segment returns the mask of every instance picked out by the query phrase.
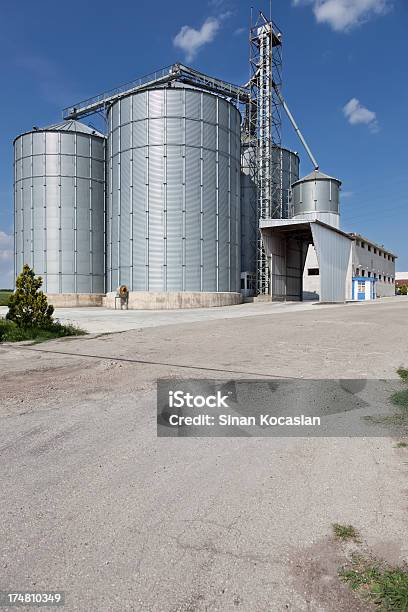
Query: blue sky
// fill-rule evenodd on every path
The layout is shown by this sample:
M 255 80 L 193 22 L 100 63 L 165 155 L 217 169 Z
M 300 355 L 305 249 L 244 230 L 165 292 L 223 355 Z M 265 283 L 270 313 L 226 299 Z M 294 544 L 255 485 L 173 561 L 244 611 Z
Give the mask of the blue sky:
M 407 75 L 408 45 L 408 3 L 403 0 L 273 0 L 274 19 L 284 33 L 284 94 L 323 170 L 343 180 L 342 223 L 344 230 L 359 232 L 399 254 L 397 269 L 408 270 L 408 166 L 407 143 L 408 80 Z M 63 107 L 174 62 L 183 61 L 203 71 L 237 83 L 246 83 L 249 74 L 247 32 L 252 0 L 212 0 L 197 2 L 182 0 L 148 2 L 126 0 L 85 2 L 70 11 L 70 4 L 48 0 L 20 0 L 2 4 L 0 11 L 0 67 L 2 87 L 0 130 L 0 287 L 12 286 L 12 139 L 21 132 L 60 120 Z M 311 170 L 310 164 L 290 126 L 285 120 L 283 134 L 285 144 L 301 153 L 303 175 Z M 269 2 L 260 2 L 257 7 L 269 11 Z

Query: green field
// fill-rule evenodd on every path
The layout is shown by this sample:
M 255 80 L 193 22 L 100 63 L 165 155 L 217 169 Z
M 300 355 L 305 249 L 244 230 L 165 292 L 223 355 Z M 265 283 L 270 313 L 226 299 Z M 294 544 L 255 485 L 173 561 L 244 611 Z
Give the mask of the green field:
M 6 290 L 0 289 L 0 306 L 7 306 L 8 304 L 8 300 L 13 291 L 9 290 Z

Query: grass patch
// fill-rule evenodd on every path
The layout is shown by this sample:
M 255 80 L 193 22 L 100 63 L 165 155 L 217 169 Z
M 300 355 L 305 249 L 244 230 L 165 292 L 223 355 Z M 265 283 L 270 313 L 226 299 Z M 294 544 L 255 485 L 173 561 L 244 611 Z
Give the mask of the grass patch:
M 397 413 L 389 415 L 372 415 L 361 417 L 366 421 L 376 425 L 387 425 L 391 426 L 396 425 L 404 425 L 408 423 L 408 414 L 402 413 Z
M 408 447 L 408 443 L 401 441 L 396 444 L 396 448 L 406 448 Z
M 0 319 L 0 342 L 17 342 L 31 340 L 36 343 L 56 338 L 86 335 L 85 331 L 71 324 L 62 324 L 58 322 L 52 323 L 48 329 L 34 328 L 20 328 L 12 321 L 4 319 Z
M 399 426 L 406 425 L 408 421 L 408 388 L 394 393 L 390 398 L 391 403 L 398 408 L 398 412 L 390 415 L 379 415 L 361 417 L 368 422 L 379 425 Z M 408 369 L 403 368 L 399 368 L 397 372 L 403 382 L 408 384 Z
M 362 556 L 353 556 L 351 567 L 342 568 L 339 574 L 341 579 L 364 598 L 370 600 L 380 611 L 406 612 L 408 609 L 408 573 L 406 569 L 396 567 L 392 568 L 382 567 L 371 560 L 367 559 Z
M 408 369 L 404 368 L 399 368 L 397 371 L 398 374 L 403 381 L 408 383 Z
M 392 403 L 396 406 L 401 409 L 401 408 L 405 410 L 408 409 L 408 389 L 405 389 L 405 390 L 394 393 L 391 398 Z
M 347 541 L 351 540 L 359 543 L 360 539 L 359 532 L 351 525 L 343 525 L 336 523 L 332 525 L 334 534 L 339 540 Z
M 8 290 L 0 290 L 0 306 L 8 306 L 8 303 L 9 299 L 13 292 Z

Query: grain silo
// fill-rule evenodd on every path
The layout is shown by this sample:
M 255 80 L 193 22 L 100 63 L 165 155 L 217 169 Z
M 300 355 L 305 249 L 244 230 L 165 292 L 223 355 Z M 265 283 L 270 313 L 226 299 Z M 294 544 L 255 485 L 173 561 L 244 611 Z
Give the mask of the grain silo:
M 341 181 L 325 174 L 315 169 L 312 173 L 294 183 L 292 187 L 293 192 L 292 197 L 293 218 L 298 219 L 302 219 L 311 221 L 318 220 L 337 228 L 340 228 L 340 195 Z
M 67 121 L 62 123 L 24 133 L 14 140 L 15 202 L 15 270 L 17 275 L 26 262 L 37 274 L 43 276 L 43 289 L 48 294 L 71 294 L 71 299 L 65 298 L 66 305 L 72 305 L 72 294 L 82 294 L 82 298 L 75 300 L 87 304 L 86 296 L 90 296 L 88 301 L 92 303 L 95 298 L 89 294 L 104 294 L 104 181 L 105 137 L 94 129 L 76 121 Z M 53 295 L 53 303 L 63 304 L 62 296 Z
M 255 276 L 257 267 L 257 243 L 258 233 L 257 210 L 258 206 L 256 182 L 254 178 L 256 163 L 256 155 L 252 146 L 244 141 L 242 145 L 241 164 L 242 169 L 241 174 L 241 249 L 242 277 L 248 286 L 248 280 L 244 275 Z M 282 147 L 275 147 L 272 152 L 273 163 L 278 166 L 279 186 L 274 195 L 271 214 L 274 218 L 288 218 L 290 214 L 289 204 L 290 204 L 291 187 L 294 182 L 298 181 L 300 160 L 297 153 Z
M 108 126 L 107 283 L 107 291 L 113 292 L 121 284 L 127 285 L 131 292 L 169 293 L 180 292 L 239 292 L 240 274 L 240 113 L 232 103 L 218 96 L 174 82 L 173 86 L 151 88 L 122 97 L 111 104 L 108 113 Z
M 272 152 L 272 160 L 280 169 L 280 187 L 277 191 L 279 198 L 277 202 L 272 201 L 272 216 L 279 218 L 290 218 L 290 206 L 291 190 L 293 183 L 299 180 L 299 173 L 300 159 L 297 153 L 283 147 L 275 147 Z

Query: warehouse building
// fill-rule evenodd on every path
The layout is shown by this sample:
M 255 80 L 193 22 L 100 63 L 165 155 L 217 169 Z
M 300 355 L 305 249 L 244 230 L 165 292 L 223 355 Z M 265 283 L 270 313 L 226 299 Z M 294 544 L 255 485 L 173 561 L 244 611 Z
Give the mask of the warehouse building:
M 351 300 L 366 300 L 395 296 L 395 273 L 396 255 L 359 234 L 351 233 L 351 263 L 348 272 L 348 285 L 346 299 Z M 307 255 L 303 275 L 303 299 L 320 299 L 320 267 L 315 247 L 310 244 Z

